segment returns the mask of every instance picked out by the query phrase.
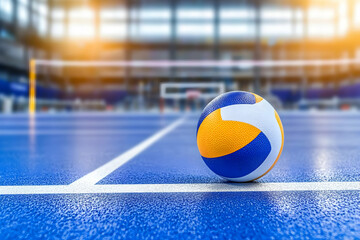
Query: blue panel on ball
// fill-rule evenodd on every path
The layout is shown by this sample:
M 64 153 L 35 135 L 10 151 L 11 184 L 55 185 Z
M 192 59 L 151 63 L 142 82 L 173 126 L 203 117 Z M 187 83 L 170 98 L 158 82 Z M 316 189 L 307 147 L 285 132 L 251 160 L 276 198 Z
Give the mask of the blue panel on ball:
M 232 153 L 225 156 L 214 158 L 207 158 L 203 157 L 206 164 L 212 171 L 221 176 L 228 178 L 235 178 L 242 177 L 252 172 L 256 169 L 262 164 L 269 154 L 271 150 L 271 145 L 265 134 L 261 132 L 254 140 L 244 147 Z
M 236 104 L 255 104 L 256 100 L 254 95 L 250 93 L 241 91 L 232 91 L 234 92 L 229 92 L 221 95 L 212 100 L 204 109 L 201 115 L 198 123 L 197 128 L 198 129 L 200 125 L 207 116 L 214 111 L 220 108 Z

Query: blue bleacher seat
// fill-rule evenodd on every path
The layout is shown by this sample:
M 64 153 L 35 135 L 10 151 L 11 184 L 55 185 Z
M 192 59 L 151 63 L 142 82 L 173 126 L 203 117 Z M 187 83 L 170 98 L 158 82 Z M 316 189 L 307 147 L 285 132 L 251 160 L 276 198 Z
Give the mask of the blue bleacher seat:
M 272 94 L 279 98 L 280 101 L 284 104 L 291 104 L 296 102 L 300 100 L 301 94 L 299 90 L 290 88 L 273 88 L 271 91 Z

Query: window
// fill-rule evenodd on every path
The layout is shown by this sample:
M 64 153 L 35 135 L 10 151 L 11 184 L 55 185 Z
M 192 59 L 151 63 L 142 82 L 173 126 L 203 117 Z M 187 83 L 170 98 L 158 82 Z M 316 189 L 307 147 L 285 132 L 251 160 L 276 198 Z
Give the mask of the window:
M 354 9 L 354 22 L 355 26 L 359 27 L 360 25 L 360 1 L 356 2 Z
M 142 20 L 169 20 L 171 17 L 171 13 L 169 9 L 141 9 L 139 13 L 139 18 Z
M 80 38 L 91 38 L 95 36 L 94 14 L 93 10 L 89 8 L 85 7 L 81 8 L 75 8 L 70 10 L 69 13 L 69 20 L 68 33 L 69 37 Z
M 213 9 L 206 9 L 198 8 L 200 9 L 192 8 L 182 8 L 177 11 L 177 18 L 180 20 L 211 20 L 214 18 L 214 14 Z
M 169 41 L 171 33 L 171 29 L 170 20 L 172 16 L 171 13 L 170 8 L 165 6 L 159 6 L 156 8 L 153 6 L 144 4 L 137 8 L 133 8 L 131 11 L 132 26 L 130 26 L 130 35 L 133 40 L 140 42 L 160 42 Z
M 291 20 L 293 16 L 293 12 L 292 9 L 284 8 L 263 8 L 262 10 L 261 8 L 260 15 L 261 19 L 269 21 L 278 20 Z
M 52 11 L 52 19 L 55 20 L 60 20 L 64 19 L 65 15 L 65 13 L 64 9 L 60 8 L 54 8 Z
M 220 36 L 224 38 L 228 38 L 247 37 L 253 37 L 255 34 L 255 26 L 253 23 L 247 24 L 249 23 L 224 23 L 220 25 Z
M 295 9 L 295 19 L 299 21 L 303 20 L 304 13 L 302 9 Z
M 91 23 L 73 23 L 69 25 L 69 37 L 82 38 L 87 38 L 94 37 L 95 32 L 94 25 Z
M 28 24 L 28 7 L 27 5 L 19 4 L 18 7 L 18 20 L 20 24 L 20 25 L 25 26 Z
M 103 21 L 100 26 L 100 36 L 104 39 L 109 39 L 113 40 L 120 39 L 124 39 L 126 36 L 126 26 L 124 23 L 118 22 L 112 22 L 114 23 L 108 22 L 104 23 Z
M 213 24 L 211 23 L 179 23 L 177 27 L 177 32 L 180 38 L 183 37 L 212 37 L 214 30 Z
M 127 17 L 127 11 L 124 7 L 120 6 L 116 6 L 112 8 L 104 8 L 100 10 L 100 19 L 101 19 L 99 32 L 100 30 L 100 36 L 102 39 L 111 40 L 124 40 L 127 35 L 127 27 L 125 23 L 125 21 Z
M 70 20 L 74 20 L 72 21 L 79 20 L 93 20 L 94 18 L 94 13 L 91 9 L 87 8 L 83 7 L 85 8 L 79 8 L 71 9 L 69 12 L 69 16 Z
M 313 6 L 308 9 L 307 14 L 308 18 L 307 29 L 307 33 L 308 37 L 313 38 L 331 38 L 336 36 L 337 35 L 336 26 L 337 25 L 335 22 L 336 12 L 335 8 L 325 7 Z M 338 15 L 339 19 L 339 25 L 338 23 L 339 30 L 341 27 L 341 17 L 342 16 Z M 346 33 L 347 29 L 345 29 Z
M 348 6 L 347 1 L 339 1 L 338 12 L 338 34 L 341 36 L 345 36 L 348 31 L 349 26 L 348 13 Z
M 37 26 L 38 33 L 43 36 L 47 34 L 48 32 L 48 8 L 45 2 L 35 1 L 32 3 L 33 11 L 34 11 L 33 14 L 32 19 L 33 17 L 33 24 L 36 28 Z
M 328 23 L 329 24 L 323 23 L 312 23 L 308 25 L 308 35 L 311 37 L 323 37 L 321 38 L 334 37 L 335 35 L 335 29 L 334 24 Z
M 228 5 L 221 8 L 219 14 L 220 19 L 219 34 L 222 41 L 226 41 L 230 40 L 231 41 L 235 40 L 237 41 L 241 39 L 250 39 L 254 38 L 255 34 L 255 21 L 256 13 L 254 9 L 243 5 L 244 6 L 233 5 L 235 6 Z
M 309 21 L 314 20 L 333 21 L 335 17 L 335 11 L 333 8 L 315 7 L 310 7 L 308 11 L 308 19 L 311 20 Z
M 55 38 L 60 38 L 64 37 L 65 33 L 65 29 L 64 24 L 62 21 L 56 21 L 52 23 L 51 30 L 51 36 Z
M 46 4 L 47 3 L 38 3 L 37 7 L 38 11 L 39 14 L 45 16 L 47 16 L 48 12 L 48 8 Z
M 13 8 L 13 4 L 11 0 L 1 0 L 0 3 L 0 18 L 4 19 L 5 20 L 10 21 L 12 16 Z
M 232 8 L 225 8 L 220 10 L 220 19 L 223 20 L 247 20 L 254 19 L 255 17 L 255 11 L 249 8 L 242 8 L 236 9 L 236 7 Z
M 304 35 L 304 24 L 301 22 L 297 22 L 294 27 L 294 36 L 298 38 L 302 38 Z
M 133 37 L 139 40 L 143 39 L 146 40 L 159 40 L 164 39 L 168 40 L 170 36 L 171 28 L 170 30 L 170 25 L 167 23 L 155 24 L 157 23 L 141 23 L 136 26 L 137 27 L 133 26 L 132 31 Z
M 214 27 L 213 23 L 214 13 L 213 9 L 204 7 L 205 8 L 181 7 L 177 12 L 178 22 L 176 28 L 177 34 L 179 41 L 192 41 L 205 40 L 212 39 L 214 34 Z
M 45 16 L 40 16 L 39 14 L 38 19 L 38 30 L 41 36 L 42 35 L 46 35 L 47 33 L 47 28 L 48 24 L 47 17 Z
M 291 36 L 293 32 L 292 25 L 290 22 L 287 22 L 283 23 L 265 23 L 261 24 L 260 31 L 262 37 L 289 37 Z
M 21 4 L 27 5 L 28 4 L 28 0 L 19 0 L 17 1 Z
M 101 20 L 122 20 L 126 19 L 127 13 L 125 9 L 123 8 L 115 7 L 117 8 L 105 8 L 100 10 L 100 16 Z

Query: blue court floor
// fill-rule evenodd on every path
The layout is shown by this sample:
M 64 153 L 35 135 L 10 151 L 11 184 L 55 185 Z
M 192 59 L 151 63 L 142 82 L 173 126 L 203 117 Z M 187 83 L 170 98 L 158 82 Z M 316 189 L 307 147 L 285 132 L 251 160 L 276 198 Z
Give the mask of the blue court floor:
M 280 114 L 284 126 L 285 140 L 283 154 L 273 170 L 255 183 L 245 184 L 230 183 L 214 175 L 203 162 L 197 150 L 195 134 L 198 114 L 81 114 L 37 115 L 33 120 L 25 115 L 0 116 L 0 239 L 53 239 L 62 238 L 79 239 L 247 239 L 283 239 L 294 238 L 355 239 L 360 237 L 360 113 L 336 113 L 286 112 Z

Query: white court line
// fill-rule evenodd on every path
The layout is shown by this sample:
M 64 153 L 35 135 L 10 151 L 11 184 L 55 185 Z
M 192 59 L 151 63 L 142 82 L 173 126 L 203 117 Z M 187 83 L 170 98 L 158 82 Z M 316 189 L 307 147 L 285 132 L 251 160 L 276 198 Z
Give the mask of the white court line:
M 79 179 L 69 185 L 76 186 L 80 186 L 82 187 L 96 184 L 98 182 L 105 177 L 117 169 L 143 151 L 177 127 L 184 122 L 185 118 L 184 117 L 177 120 L 168 126 L 158 132 L 152 136 L 125 152 L 116 158 L 110 161 Z
M 84 120 L 86 121 L 70 120 L 52 120 L 48 122 L 42 121 L 37 122 L 38 125 L 42 127 L 47 126 L 55 126 L 60 127 L 64 126 L 69 127 L 75 126 L 88 127 L 111 126 L 127 127 L 132 126 L 141 126 L 146 125 L 144 126 L 155 125 L 160 125 L 162 121 L 163 122 L 171 122 L 171 120 L 160 119 L 140 120 L 129 119 L 125 120 L 119 119 L 121 120 L 112 120 L 92 121 Z M 5 122 L 4 121 L 0 122 L 0 127 L 15 126 L 22 126 L 26 127 L 30 125 L 28 121 L 23 121 L 19 122 L 9 121 Z
M 234 183 L 195 184 L 129 184 L 107 185 L 89 185 L 85 186 L 79 185 L 54 185 L 32 186 L 0 186 L 0 195 L 38 194 L 83 194 L 106 193 L 187 193 L 185 192 L 194 193 L 227 192 L 273 192 L 296 191 L 347 191 L 351 190 L 360 191 L 360 182 L 289 182 L 287 183 L 242 183 L 238 184 Z
M 138 129 L 134 129 L 132 130 L 111 130 L 59 130 L 35 130 L 36 135 L 107 135 L 127 135 L 146 134 L 150 134 L 155 131 Z M 29 130 L 0 130 L 0 135 L 29 135 Z

